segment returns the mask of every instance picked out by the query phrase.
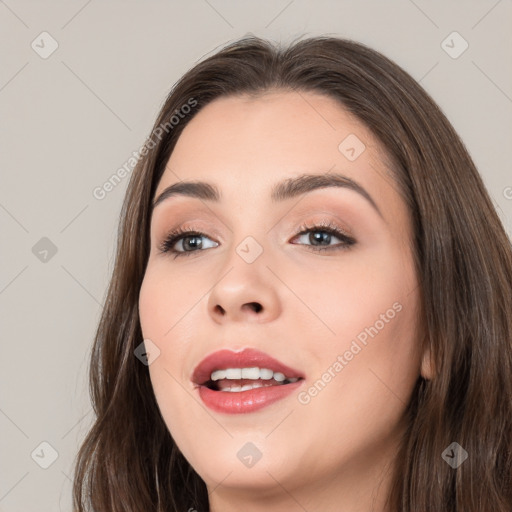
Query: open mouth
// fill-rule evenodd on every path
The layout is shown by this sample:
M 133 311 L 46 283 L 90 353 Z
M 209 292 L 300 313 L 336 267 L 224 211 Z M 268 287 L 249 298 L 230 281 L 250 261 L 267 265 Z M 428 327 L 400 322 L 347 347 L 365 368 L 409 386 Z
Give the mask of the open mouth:
M 301 385 L 305 378 L 303 373 L 290 367 L 265 353 L 252 348 L 246 348 L 240 351 L 219 350 L 205 357 L 197 366 L 190 379 L 198 391 L 199 396 L 205 405 L 217 412 L 229 414 L 248 413 L 257 411 L 289 396 Z
M 275 372 L 269 368 L 249 367 L 244 368 L 229 368 L 216 370 L 211 373 L 210 379 L 201 384 L 214 391 L 235 392 L 243 392 L 258 388 L 274 386 L 281 386 L 296 382 L 302 378 L 298 377 L 288 377 L 281 372 Z

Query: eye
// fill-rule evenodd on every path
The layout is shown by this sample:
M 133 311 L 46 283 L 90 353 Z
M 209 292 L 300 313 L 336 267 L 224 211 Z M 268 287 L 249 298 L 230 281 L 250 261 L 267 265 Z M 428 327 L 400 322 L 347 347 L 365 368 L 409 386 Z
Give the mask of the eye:
M 169 233 L 159 248 L 162 253 L 173 253 L 176 257 L 184 255 L 186 256 L 190 253 L 199 251 L 197 250 L 219 246 L 217 242 L 213 242 L 203 233 L 197 231 L 183 230 L 179 228 Z M 204 244 L 202 240 L 204 238 L 210 240 L 213 245 Z
M 309 245 L 314 251 L 339 250 L 347 249 L 356 243 L 355 239 L 343 232 L 340 228 L 333 224 L 329 223 L 321 223 L 321 224 L 310 226 L 304 225 L 299 228 L 299 232 L 293 237 L 291 243 L 295 245 Z M 159 247 L 160 253 L 169 253 L 174 254 L 174 257 L 188 256 L 206 249 L 217 247 L 219 244 L 213 241 L 204 233 L 198 231 L 179 228 L 168 234 Z M 301 243 L 292 242 L 296 239 L 302 239 Z M 337 239 L 338 243 L 331 244 Z M 205 244 L 203 240 L 210 241 Z
M 344 233 L 340 228 L 333 224 L 329 223 L 310 226 L 305 225 L 301 226 L 300 231 L 294 238 L 295 239 L 299 238 L 305 240 L 305 245 L 310 243 L 312 248 L 317 251 L 334 250 L 339 250 L 348 248 L 356 243 L 355 239 Z M 339 239 L 339 243 L 331 244 L 335 239 Z

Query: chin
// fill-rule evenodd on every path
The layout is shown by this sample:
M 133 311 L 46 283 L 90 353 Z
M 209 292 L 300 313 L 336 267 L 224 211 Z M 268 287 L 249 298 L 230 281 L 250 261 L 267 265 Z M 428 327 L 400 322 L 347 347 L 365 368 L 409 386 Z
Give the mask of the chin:
M 215 488 L 221 482 L 223 486 L 234 487 L 247 491 L 260 491 L 276 486 L 278 482 L 282 484 L 292 476 L 297 479 L 297 464 L 291 461 L 291 453 L 297 453 L 297 447 L 290 446 L 286 447 L 273 445 L 265 438 L 266 434 L 253 432 L 242 435 L 238 435 L 226 442 L 214 444 L 209 438 L 204 444 L 209 447 L 198 451 L 197 440 L 193 449 L 182 451 L 187 459 L 194 469 L 208 486 Z

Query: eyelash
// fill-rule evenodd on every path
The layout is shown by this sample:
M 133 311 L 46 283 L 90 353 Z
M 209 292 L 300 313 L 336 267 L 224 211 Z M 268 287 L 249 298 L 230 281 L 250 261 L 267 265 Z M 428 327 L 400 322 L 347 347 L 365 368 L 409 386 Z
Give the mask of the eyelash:
M 356 240 L 346 234 L 334 224 L 327 222 L 317 224 L 310 226 L 306 224 L 301 225 L 298 232 L 294 236 L 294 238 L 312 231 L 326 233 L 340 239 L 342 242 L 334 246 L 325 246 L 325 247 L 309 245 L 315 251 L 321 252 L 325 251 L 346 250 L 355 244 Z M 176 243 L 182 239 L 189 237 L 204 237 L 208 238 L 207 234 L 198 231 L 178 228 L 169 233 L 159 247 L 160 253 L 169 253 L 174 254 L 174 257 L 188 256 L 194 253 L 202 252 L 205 250 L 185 251 L 178 251 L 173 248 Z

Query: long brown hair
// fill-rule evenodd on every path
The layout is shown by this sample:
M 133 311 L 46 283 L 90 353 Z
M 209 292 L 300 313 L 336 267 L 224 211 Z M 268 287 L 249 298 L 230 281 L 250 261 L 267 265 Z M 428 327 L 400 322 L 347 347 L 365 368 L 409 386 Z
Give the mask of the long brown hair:
M 208 494 L 204 483 L 180 452 L 165 425 L 154 396 L 147 367 L 134 356 L 134 349 L 143 341 L 138 314 L 138 297 L 148 259 L 151 201 L 168 160 L 183 128 L 210 101 L 230 95 L 257 95 L 269 90 L 317 92 L 335 99 L 373 132 L 386 150 L 397 187 L 406 201 L 414 228 L 414 254 L 422 307 L 423 349 L 430 348 L 434 375 L 428 381 L 420 376 L 406 411 L 407 427 L 399 452 L 389 499 L 391 510 L 401 512 L 511 512 L 512 500 L 512 247 L 479 175 L 463 143 L 433 100 L 405 71 L 379 53 L 359 43 L 334 37 L 321 37 L 299 40 L 284 49 L 254 36 L 236 41 L 194 66 L 173 87 L 155 123 L 153 132 L 134 170 L 122 208 L 115 265 L 93 349 L 90 370 L 90 392 L 97 419 L 78 452 L 74 482 L 75 510 L 82 512 L 92 507 L 95 512 L 208 510 Z M 455 441 L 468 453 L 468 459 L 455 470 L 442 457 L 443 451 Z

